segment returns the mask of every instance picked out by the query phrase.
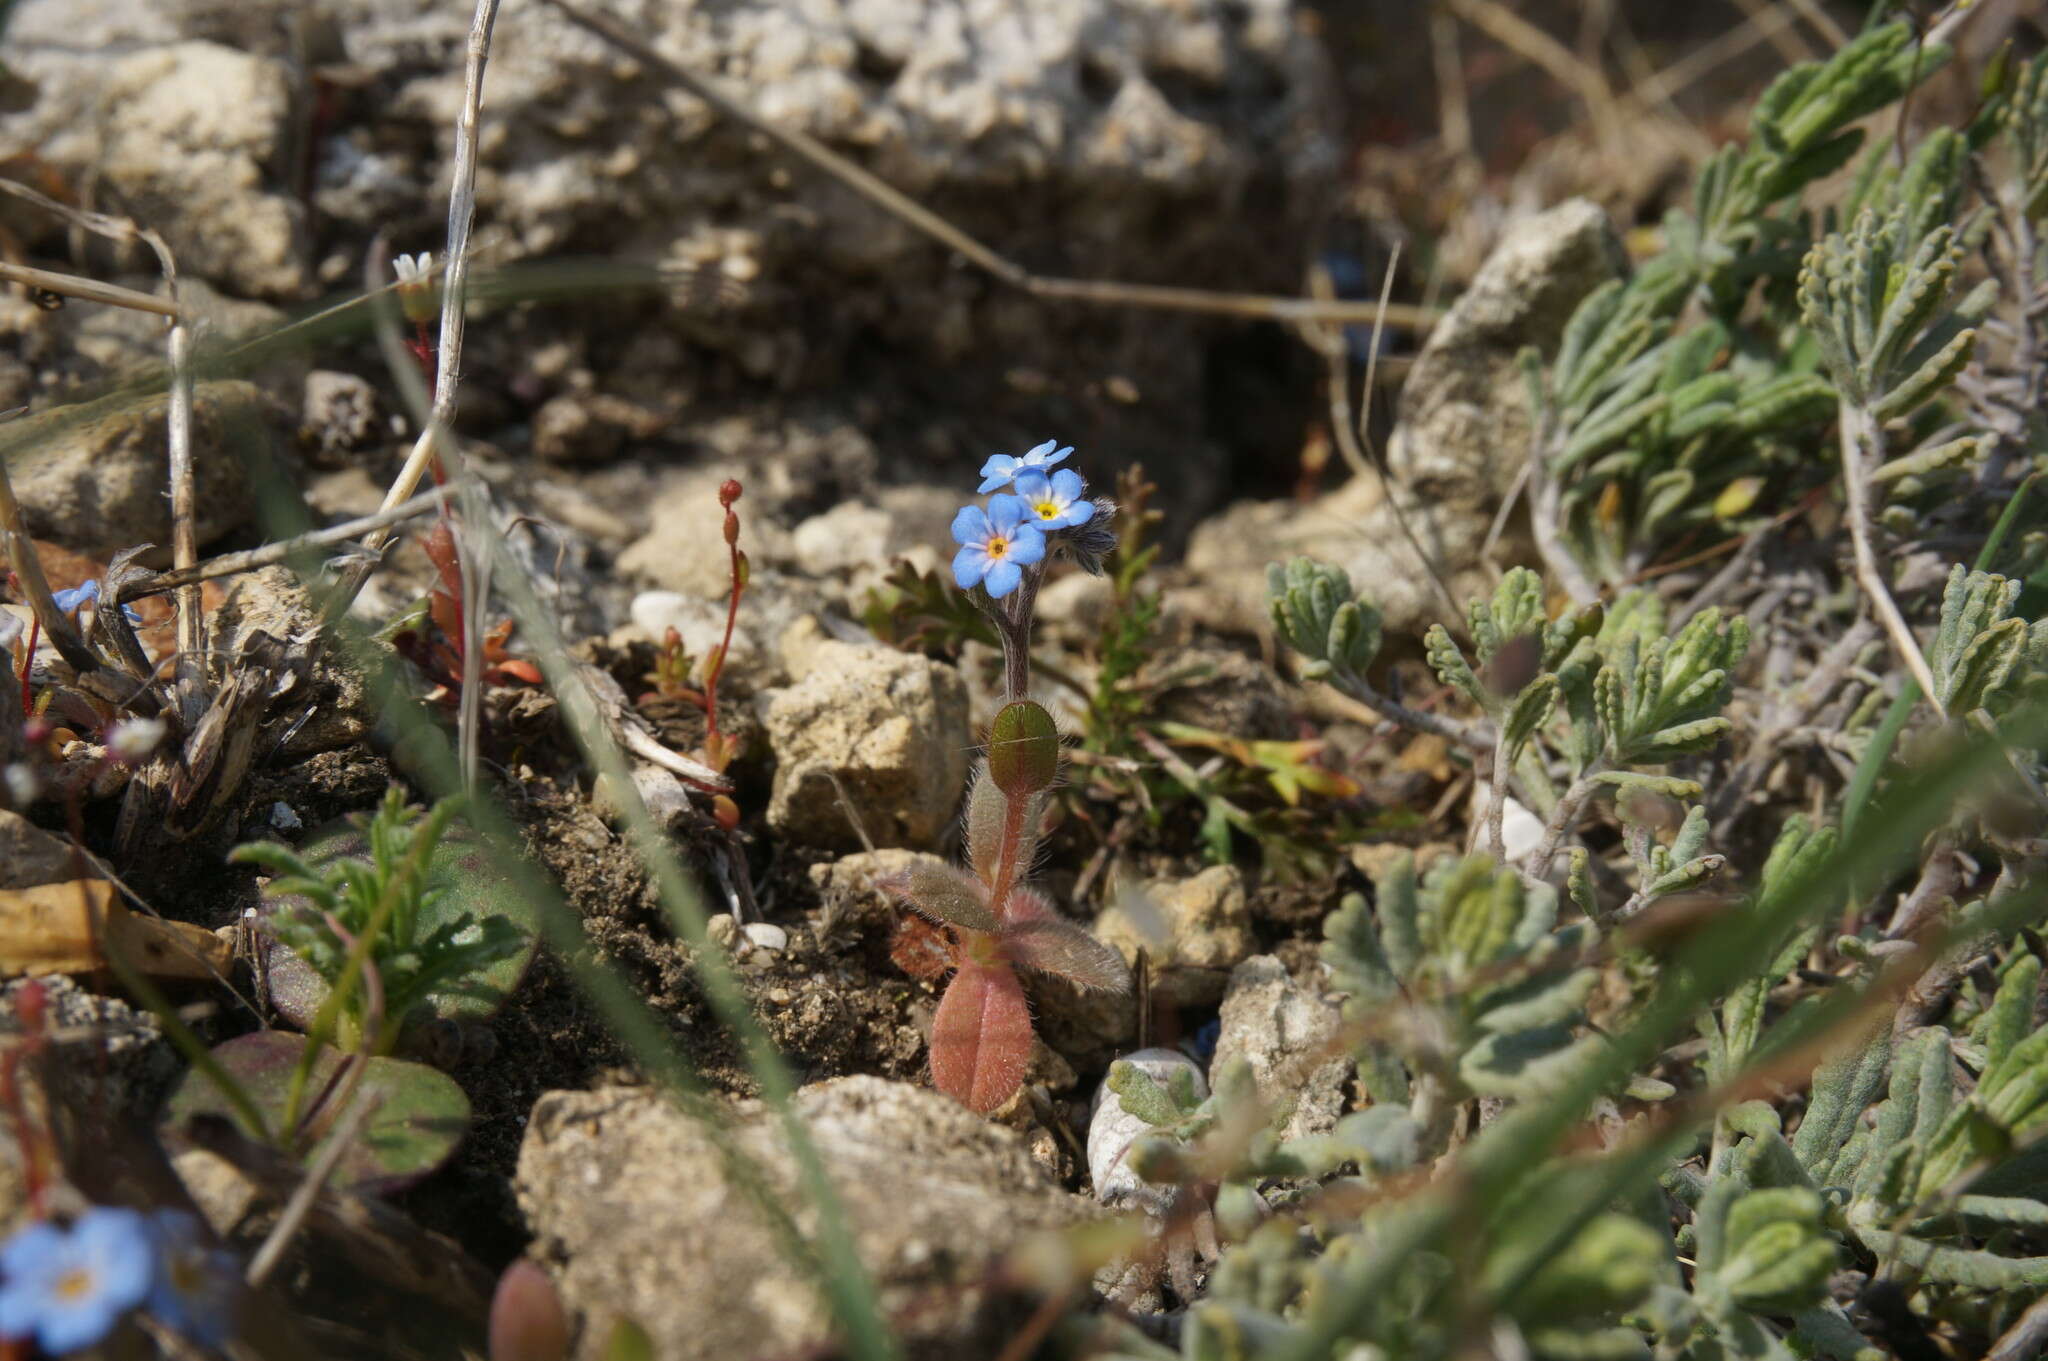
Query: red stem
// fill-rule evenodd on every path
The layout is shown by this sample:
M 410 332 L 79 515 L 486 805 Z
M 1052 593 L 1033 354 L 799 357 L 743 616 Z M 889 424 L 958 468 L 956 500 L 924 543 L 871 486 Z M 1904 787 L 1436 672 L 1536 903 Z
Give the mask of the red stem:
M 1033 802 L 1029 796 L 1017 797 L 1004 793 L 1005 811 L 994 874 L 992 878 L 990 904 L 999 921 L 1007 922 L 1007 901 L 1017 879 L 1017 867 L 1023 836 L 1023 824 Z
M 729 481 L 725 486 L 732 492 L 728 499 L 725 488 L 721 490 L 721 498 L 725 503 L 727 517 L 732 523 L 731 531 L 726 536 L 729 553 L 729 576 L 730 584 L 727 615 L 721 644 L 715 658 L 706 669 L 704 695 L 707 725 L 706 750 L 715 755 L 720 748 L 716 709 L 718 682 L 728 655 L 743 587 L 741 568 L 741 555 L 737 541 L 737 516 L 730 506 L 738 496 L 737 483 Z
M 30 676 L 33 658 L 40 640 L 40 616 L 31 616 L 28 639 L 19 674 L 22 710 L 25 717 L 34 713 Z

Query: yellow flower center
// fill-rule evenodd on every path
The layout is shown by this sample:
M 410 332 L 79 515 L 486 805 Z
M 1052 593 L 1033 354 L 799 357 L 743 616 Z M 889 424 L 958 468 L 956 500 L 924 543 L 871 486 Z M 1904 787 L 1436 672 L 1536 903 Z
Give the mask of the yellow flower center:
M 1035 508 L 1042 519 L 1048 520 L 1057 519 L 1061 512 L 1060 508 L 1055 502 L 1048 501 L 1037 504 Z
M 985 550 L 988 557 L 992 559 L 998 559 L 1004 556 L 1009 545 L 1008 540 L 1000 536 L 992 536 L 986 543 Z
M 67 1301 L 74 1300 L 89 1294 L 94 1282 L 93 1274 L 88 1269 L 76 1268 L 60 1276 L 55 1284 L 55 1293 L 59 1299 Z

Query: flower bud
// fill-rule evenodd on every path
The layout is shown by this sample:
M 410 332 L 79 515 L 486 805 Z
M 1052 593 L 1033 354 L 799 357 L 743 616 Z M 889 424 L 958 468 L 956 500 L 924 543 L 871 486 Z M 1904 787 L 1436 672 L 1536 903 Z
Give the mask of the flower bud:
M 724 517 L 723 528 L 723 536 L 725 543 L 729 546 L 736 546 L 740 531 L 740 521 L 735 513 L 728 511 Z
M 513 1262 L 500 1279 L 491 1304 L 489 1316 L 489 1355 L 492 1361 L 561 1361 L 569 1352 L 569 1324 L 558 1292 L 546 1272 L 530 1261 L 523 1259 Z
M 743 494 L 742 484 L 736 479 L 728 478 L 721 484 L 718 495 L 721 506 L 729 511 L 732 506 Z
M 1060 756 L 1058 732 L 1050 713 L 1030 700 L 1012 702 L 1000 711 L 992 725 L 989 742 L 989 775 L 1005 796 L 1026 797 L 1049 788 L 1056 778 Z

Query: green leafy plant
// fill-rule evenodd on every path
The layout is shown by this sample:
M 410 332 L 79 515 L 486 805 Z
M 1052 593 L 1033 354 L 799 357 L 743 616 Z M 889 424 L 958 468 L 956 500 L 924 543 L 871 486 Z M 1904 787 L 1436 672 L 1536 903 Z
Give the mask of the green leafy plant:
M 503 911 L 449 910 L 456 902 L 446 857 L 439 854 L 460 806 L 458 800 L 443 800 L 422 816 L 395 785 L 361 832 L 360 854 L 351 854 L 344 843 L 329 844 L 327 855 L 310 859 L 278 843 L 253 843 L 237 848 L 232 859 L 265 867 L 275 876 L 265 890 L 274 899 L 296 900 L 271 914 L 266 928 L 308 966 L 326 988 L 308 1028 L 317 1037 L 332 1031 L 344 1046 L 387 1054 L 396 1047 L 410 1017 L 438 994 L 460 994 L 476 986 L 496 966 L 531 957 L 532 931 Z M 489 992 L 500 1000 L 508 989 L 502 978 Z

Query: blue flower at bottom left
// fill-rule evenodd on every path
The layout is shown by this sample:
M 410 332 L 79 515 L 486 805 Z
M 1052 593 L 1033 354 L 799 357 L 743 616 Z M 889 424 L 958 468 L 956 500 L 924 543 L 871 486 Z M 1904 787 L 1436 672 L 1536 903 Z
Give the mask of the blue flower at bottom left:
M 125 1208 L 96 1207 L 79 1216 L 67 1229 L 48 1222 L 33 1223 L 18 1231 L 0 1250 L 0 1337 L 19 1340 L 33 1336 L 44 1352 L 61 1356 L 92 1346 L 105 1337 L 126 1314 L 148 1297 L 155 1274 L 155 1244 L 142 1214 Z

